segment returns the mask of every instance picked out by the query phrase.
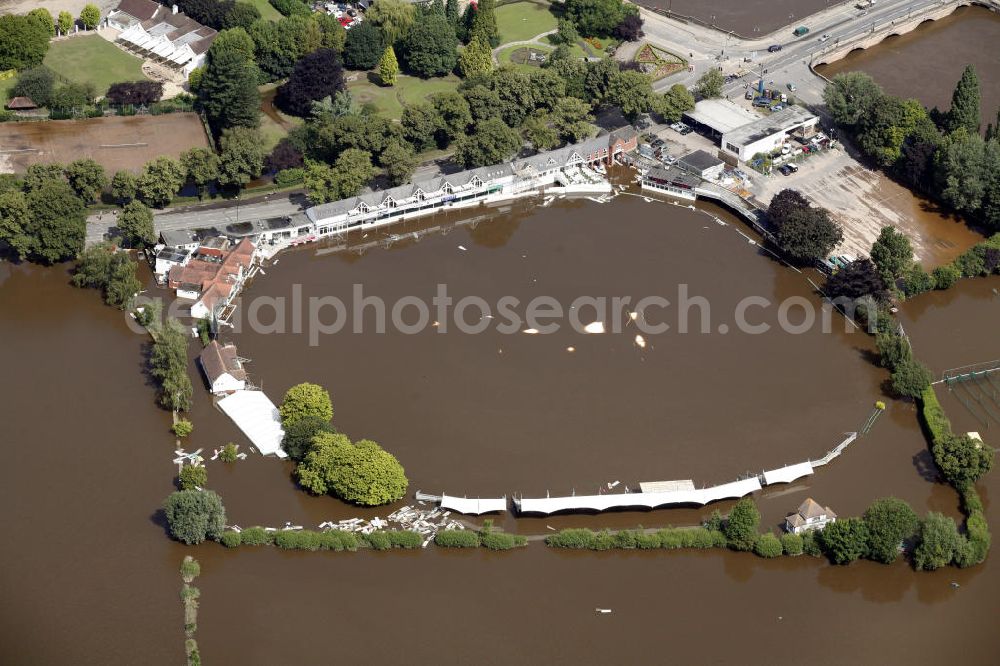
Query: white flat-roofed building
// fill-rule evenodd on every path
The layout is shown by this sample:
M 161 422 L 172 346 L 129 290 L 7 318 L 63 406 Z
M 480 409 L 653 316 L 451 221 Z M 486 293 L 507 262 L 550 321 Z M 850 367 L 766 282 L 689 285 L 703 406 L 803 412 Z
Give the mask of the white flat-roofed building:
M 783 144 L 789 136 L 795 134 L 806 138 L 815 133 L 819 118 L 803 107 L 797 106 L 789 106 L 768 116 L 759 119 L 724 133 L 721 139 L 721 147 L 724 152 L 735 156 L 741 161 L 749 161 L 756 153 L 770 153 Z
M 731 101 L 723 99 L 708 99 L 697 102 L 694 109 L 683 114 L 685 120 L 689 123 L 710 130 L 711 134 L 717 137 L 760 119 L 761 116 Z

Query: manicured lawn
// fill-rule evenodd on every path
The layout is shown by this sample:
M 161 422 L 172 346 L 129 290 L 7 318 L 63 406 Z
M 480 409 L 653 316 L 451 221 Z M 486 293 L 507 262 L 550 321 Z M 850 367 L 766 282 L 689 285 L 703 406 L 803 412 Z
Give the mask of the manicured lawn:
M 542 33 L 556 29 L 557 25 L 557 20 L 547 4 L 537 4 L 533 2 L 518 2 L 498 7 L 495 11 L 498 26 L 502 43 L 528 40 Z
M 145 79 L 141 69 L 142 61 L 124 52 L 100 36 L 94 35 L 86 35 L 52 43 L 43 61 L 45 65 L 61 76 L 79 84 L 92 83 L 99 97 L 104 95 L 112 83 Z
M 257 7 L 263 19 L 274 21 L 281 20 L 282 16 L 269 2 L 269 0 L 243 0 Z
M 369 103 L 374 104 L 378 112 L 390 118 L 399 119 L 402 113 L 403 105 L 425 101 L 430 95 L 455 90 L 460 80 L 454 75 L 439 78 L 425 79 L 403 75 L 399 76 L 396 84 L 391 87 L 383 87 L 369 81 L 363 73 L 359 73 L 359 79 L 348 83 L 348 88 L 356 104 L 361 105 Z

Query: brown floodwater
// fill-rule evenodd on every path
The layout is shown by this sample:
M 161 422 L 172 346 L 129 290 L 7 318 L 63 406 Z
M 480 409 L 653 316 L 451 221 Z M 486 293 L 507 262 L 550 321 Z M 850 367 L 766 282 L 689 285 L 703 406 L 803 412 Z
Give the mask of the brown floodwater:
M 1000 103 L 1000 47 L 1000 15 L 981 7 L 961 7 L 949 16 L 936 21 L 926 21 L 915 30 L 904 35 L 891 37 L 870 49 L 852 51 L 845 59 L 816 68 L 827 78 L 846 71 L 863 71 L 869 74 L 890 94 L 915 98 L 928 107 L 936 106 L 944 112 L 950 107 L 952 93 L 965 67 L 970 63 L 975 66 L 981 85 L 981 103 L 982 131 L 990 123 L 995 123 Z
M 67 287 L 67 270 L 0 264 L 0 355 L 5 373 L 3 412 L 8 434 L 0 486 L 11 536 L 1 547 L 0 656 L 5 663 L 135 663 L 177 663 L 183 658 L 177 565 L 190 552 L 203 563 L 198 638 L 206 663 L 267 664 L 352 659 L 367 663 L 551 663 L 658 660 L 664 651 L 685 662 L 747 663 L 747 650 L 784 664 L 788 636 L 810 632 L 810 660 L 822 663 L 938 663 L 960 651 L 967 664 L 995 664 L 998 644 L 990 625 L 999 608 L 997 565 L 917 575 L 905 565 L 835 567 L 807 558 L 771 562 L 732 553 L 559 553 L 535 543 L 522 552 L 296 553 L 182 547 L 167 540 L 155 509 L 172 488 L 172 438 L 142 368 L 145 339 L 128 331 L 123 315 L 100 304 L 97 293 Z M 289 296 L 348 296 L 353 284 L 391 301 L 405 295 L 428 297 L 444 282 L 454 298 L 551 295 L 567 303 L 579 295 L 664 296 L 675 302 L 679 282 L 710 301 L 713 334 L 650 334 L 645 351 L 633 345 L 633 334 L 502 335 L 498 333 L 335 334 L 310 347 L 307 334 L 225 333 L 251 361 L 252 378 L 276 401 L 293 382 L 324 383 L 334 396 L 336 425 L 354 438 L 373 437 L 401 458 L 414 490 L 483 493 L 593 492 L 601 482 L 686 478 L 709 483 L 820 455 L 866 418 L 888 375 L 870 364 L 871 340 L 836 326 L 834 333 L 717 333 L 743 296 L 814 301 L 807 278 L 770 259 L 738 233 L 739 224 L 720 209 L 705 209 L 730 224 L 722 227 L 708 215 L 631 196 L 602 205 L 585 201 L 536 208 L 537 199 L 485 213 L 473 228 L 443 216 L 391 231 L 398 239 L 357 252 L 321 253 L 314 247 L 283 255 L 245 294 L 244 312 L 253 298 Z M 911 404 L 892 402 L 871 433 L 810 479 L 768 489 L 757 497 L 768 528 L 810 495 L 844 515 L 857 514 L 874 498 L 894 493 L 920 511 L 937 510 L 956 516 L 956 496 L 935 478 Z M 287 463 L 254 455 L 233 466 L 209 461 L 210 486 L 222 493 L 232 523 L 314 525 L 325 519 L 386 514 L 388 510 L 361 511 L 295 490 Z M 930 352 L 950 342 L 967 311 L 975 326 L 994 325 L 975 281 L 965 281 L 938 308 L 959 313 L 950 321 L 916 299 L 907 305 L 907 328 L 928 363 L 951 365 Z M 542 535 L 551 527 L 689 524 L 728 502 L 705 508 L 541 518 L 496 517 L 509 530 Z M 196 395 L 189 449 L 245 440 L 209 399 L 193 366 Z M 988 356 L 995 339 L 977 330 L 966 356 Z M 749 319 L 774 324 L 776 313 L 760 308 Z M 442 230 L 404 239 L 403 234 L 435 226 Z M 987 502 L 998 476 L 980 485 Z M 379 237 L 351 238 L 355 250 Z
M 694 18 L 727 31 L 731 30 L 745 37 L 754 38 L 764 35 L 780 27 L 791 24 L 824 9 L 835 3 L 830 0 L 714 0 L 708 2 L 702 0 L 642 0 L 638 4 L 649 7 L 668 10 L 680 15 Z

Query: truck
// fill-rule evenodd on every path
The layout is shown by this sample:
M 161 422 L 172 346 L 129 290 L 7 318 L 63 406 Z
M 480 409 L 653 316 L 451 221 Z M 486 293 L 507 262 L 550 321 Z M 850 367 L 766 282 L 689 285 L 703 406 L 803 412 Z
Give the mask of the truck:
M 799 37 L 806 35 L 809 31 L 809 28 L 805 26 L 798 26 L 793 32 L 794 36 Z

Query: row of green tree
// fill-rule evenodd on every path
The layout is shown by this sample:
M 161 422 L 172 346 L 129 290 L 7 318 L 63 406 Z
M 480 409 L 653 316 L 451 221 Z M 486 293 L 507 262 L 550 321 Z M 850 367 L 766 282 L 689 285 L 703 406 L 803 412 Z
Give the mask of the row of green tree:
M 285 431 L 282 448 L 296 464 L 295 477 L 300 486 L 315 495 L 330 494 L 350 503 L 368 506 L 383 505 L 399 499 L 405 494 L 408 484 L 403 468 L 395 457 L 380 447 L 376 442 L 365 439 L 355 442 L 337 431 L 331 423 L 333 416 L 333 406 L 328 392 L 317 384 L 303 383 L 292 387 L 287 391 L 279 408 L 282 424 Z
M 50 40 L 57 35 L 57 27 L 61 34 L 68 34 L 76 22 L 68 11 L 61 11 L 55 20 L 46 8 L 36 8 L 24 15 L 5 14 L 0 16 L 0 71 L 21 70 L 40 65 L 48 50 Z M 85 29 L 94 29 L 100 21 L 100 10 L 96 5 L 88 3 L 82 9 L 78 21 Z
M 1000 111 L 996 125 L 988 126 L 984 137 L 980 133 L 980 84 L 973 65 L 968 65 L 957 84 L 949 111 L 928 110 L 915 99 L 904 99 L 888 94 L 867 74 L 854 72 L 837 75 L 824 91 L 824 99 L 833 119 L 850 133 L 863 153 L 909 186 L 942 203 L 957 212 L 993 230 L 1000 230 Z
M 726 548 L 754 553 L 765 558 L 800 555 L 825 556 L 834 564 L 845 564 L 863 558 L 886 564 L 893 563 L 903 551 L 911 553 L 914 568 L 932 570 L 953 563 L 961 567 L 978 563 L 974 549 L 959 531 L 953 519 L 931 511 L 922 521 L 906 502 L 894 497 L 876 499 L 861 516 L 839 519 L 820 530 L 800 534 L 786 533 L 777 536 L 770 532 L 760 533 L 760 513 L 752 498 L 742 498 L 724 518 L 717 510 L 701 527 L 624 530 L 617 532 L 572 528 L 545 537 L 549 547 L 594 550 L 633 549 Z

